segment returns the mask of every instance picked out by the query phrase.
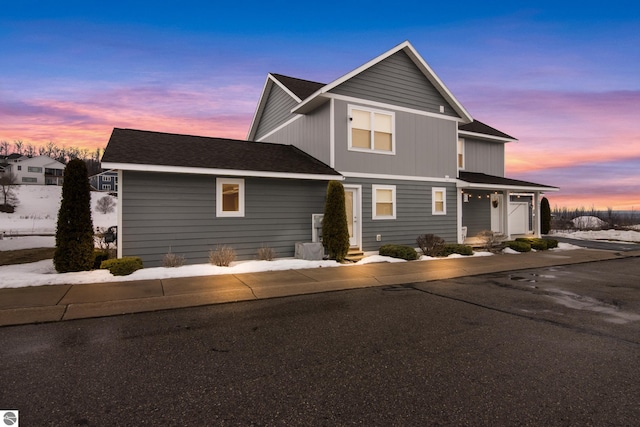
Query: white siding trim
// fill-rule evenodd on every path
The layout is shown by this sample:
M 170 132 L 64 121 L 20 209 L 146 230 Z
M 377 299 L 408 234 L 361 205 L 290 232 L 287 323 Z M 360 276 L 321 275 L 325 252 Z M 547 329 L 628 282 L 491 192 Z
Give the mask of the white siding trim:
M 123 255 L 123 234 L 124 230 L 123 223 L 123 191 L 124 183 L 122 177 L 123 177 L 123 173 L 122 169 L 117 171 L 118 181 L 119 184 L 117 188 L 117 222 L 118 230 L 116 246 L 117 244 L 117 257 L 122 259 Z
M 518 139 L 512 139 L 496 136 L 478 133 L 461 130 L 459 130 L 459 135 L 462 135 L 483 140 L 488 140 L 492 141 L 505 143 L 514 142 L 518 142 Z
M 430 182 L 454 182 L 457 180 L 455 178 L 451 178 L 445 177 L 444 178 L 438 177 L 414 176 L 383 174 L 362 173 L 356 172 L 350 172 L 338 171 L 342 176 L 346 178 L 362 178 L 373 179 L 396 180 Z
M 378 108 L 400 112 L 404 112 L 418 115 L 431 117 L 450 121 L 461 122 L 462 119 L 455 117 L 409 108 L 396 105 L 363 99 L 354 97 L 330 93 L 332 94 L 324 94 L 323 96 L 332 100 L 338 100 L 366 107 Z
M 329 166 L 335 169 L 335 103 L 334 99 L 330 99 L 330 118 L 329 122 L 330 128 L 330 135 L 329 139 L 330 147 L 330 161 Z
M 118 163 L 106 162 L 108 163 L 102 163 L 102 167 L 114 169 L 134 171 L 153 172 L 176 173 L 210 175 L 220 175 L 244 177 L 280 178 L 287 179 L 302 179 L 326 181 L 333 180 L 343 181 L 345 177 L 334 175 L 310 174 L 278 172 L 220 169 L 173 166 L 136 164 Z

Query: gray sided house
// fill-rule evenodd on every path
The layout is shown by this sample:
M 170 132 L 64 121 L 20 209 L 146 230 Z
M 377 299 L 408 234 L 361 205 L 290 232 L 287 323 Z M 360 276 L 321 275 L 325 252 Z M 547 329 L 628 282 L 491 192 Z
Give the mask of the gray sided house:
M 276 248 L 279 257 L 293 255 L 294 243 L 313 240 L 312 214 L 322 214 L 327 180 L 342 179 L 346 194 L 351 246 L 372 254 L 384 243 L 415 245 L 416 236 L 427 233 L 437 234 L 449 242 L 462 242 L 483 230 L 494 230 L 508 237 L 540 234 L 538 204 L 542 194 L 558 188 L 505 178 L 505 145 L 516 139 L 472 118 L 409 42 L 405 42 L 328 84 L 274 74 L 268 74 L 248 135 L 248 142 L 115 129 L 102 160 L 103 166 L 119 170 L 120 255 L 140 255 L 148 265 L 157 265 L 168 250 L 185 255 L 190 263 L 205 260 L 209 249 L 219 243 L 233 246 L 242 258 L 252 258 L 261 243 Z M 243 203 L 233 214 L 219 208 L 229 190 L 229 203 Z

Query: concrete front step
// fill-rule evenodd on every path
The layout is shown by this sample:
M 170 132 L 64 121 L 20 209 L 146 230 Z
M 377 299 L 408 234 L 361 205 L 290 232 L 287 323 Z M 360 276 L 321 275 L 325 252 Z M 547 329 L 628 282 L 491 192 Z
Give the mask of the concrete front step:
M 364 258 L 364 252 L 359 249 L 350 249 L 347 254 L 345 258 L 345 260 L 355 263 Z

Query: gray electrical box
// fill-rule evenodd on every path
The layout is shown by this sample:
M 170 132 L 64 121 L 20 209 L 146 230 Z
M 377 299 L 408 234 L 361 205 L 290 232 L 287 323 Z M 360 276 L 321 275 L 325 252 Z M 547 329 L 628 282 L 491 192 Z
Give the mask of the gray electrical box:
M 317 243 L 322 241 L 322 224 L 323 214 L 312 214 L 312 242 Z

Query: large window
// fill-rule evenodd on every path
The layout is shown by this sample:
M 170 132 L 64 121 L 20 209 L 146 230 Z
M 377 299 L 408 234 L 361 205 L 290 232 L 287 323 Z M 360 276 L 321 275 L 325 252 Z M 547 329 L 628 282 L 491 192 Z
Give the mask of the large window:
M 373 211 L 372 219 L 396 219 L 396 186 L 372 185 L 372 213 Z
M 216 183 L 216 214 L 220 217 L 240 217 L 244 216 L 244 179 L 217 178 Z
M 357 107 L 349 106 L 349 149 L 356 151 L 368 151 L 387 154 L 395 154 L 394 113 Z
M 446 215 L 446 188 L 438 188 L 434 187 L 432 190 L 432 215 Z
M 28 172 L 37 173 L 42 173 L 42 167 L 34 167 L 28 166 Z
M 457 148 L 457 165 L 458 169 L 465 169 L 465 143 L 464 139 L 459 138 L 461 139 L 458 139 Z
M 37 183 L 37 178 L 33 177 L 22 177 L 22 182 L 27 183 Z

